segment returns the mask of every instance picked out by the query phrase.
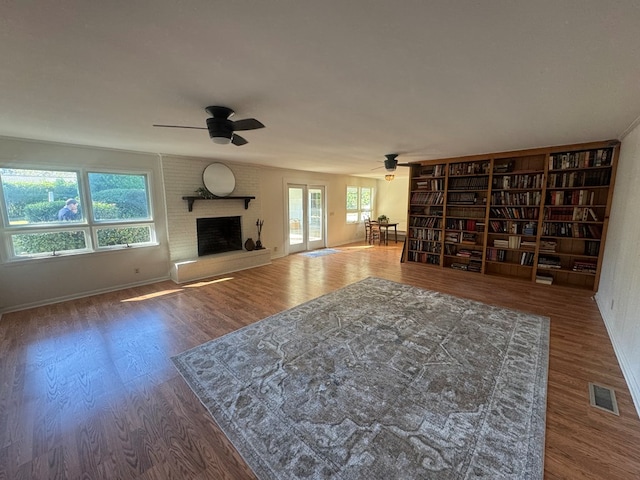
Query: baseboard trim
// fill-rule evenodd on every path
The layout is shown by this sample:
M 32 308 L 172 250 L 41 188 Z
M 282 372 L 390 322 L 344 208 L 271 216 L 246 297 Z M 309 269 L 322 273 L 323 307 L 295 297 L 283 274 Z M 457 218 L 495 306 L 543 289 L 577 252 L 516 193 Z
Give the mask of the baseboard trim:
M 0 321 L 2 317 L 2 314 L 35 308 L 39 307 L 92 296 L 122 290 L 129 288 L 151 284 L 169 280 L 170 278 L 167 274 L 166 276 L 149 279 L 144 281 L 131 283 L 102 289 L 98 289 L 86 292 L 65 296 L 53 298 L 35 302 L 12 306 L 6 309 L 0 310 Z
M 624 351 L 619 344 L 614 334 L 613 321 L 608 310 L 601 305 L 598 294 L 595 298 L 598 308 L 602 317 L 609 337 L 612 343 L 613 348 L 619 363 L 624 377 L 626 381 L 635 407 L 638 415 L 640 418 L 640 382 L 635 378 L 631 364 L 626 357 Z

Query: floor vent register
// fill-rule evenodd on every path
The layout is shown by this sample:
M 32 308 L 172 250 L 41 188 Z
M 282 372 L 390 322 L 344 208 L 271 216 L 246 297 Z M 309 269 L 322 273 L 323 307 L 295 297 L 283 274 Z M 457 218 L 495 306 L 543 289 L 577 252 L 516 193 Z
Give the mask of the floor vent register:
M 589 382 L 589 388 L 590 402 L 592 406 L 614 414 L 619 415 L 618 406 L 613 388 Z

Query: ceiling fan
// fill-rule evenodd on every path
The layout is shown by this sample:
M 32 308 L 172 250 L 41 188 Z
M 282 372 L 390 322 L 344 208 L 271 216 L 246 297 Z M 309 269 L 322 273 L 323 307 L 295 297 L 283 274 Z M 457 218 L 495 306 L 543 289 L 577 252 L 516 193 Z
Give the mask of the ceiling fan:
M 384 167 L 387 172 L 394 172 L 398 166 L 408 167 L 411 165 L 408 163 L 398 163 L 397 156 L 400 155 L 396 153 L 394 154 L 385 154 L 386 160 L 384 160 Z M 383 167 L 377 167 L 372 170 L 375 170 Z
M 232 109 L 222 106 L 209 106 L 204 109 L 211 117 L 206 119 L 206 127 L 181 126 L 177 125 L 166 125 L 154 124 L 153 127 L 180 128 L 208 130 L 210 137 L 215 144 L 225 144 L 232 143 L 237 146 L 241 146 L 249 143 L 246 139 L 234 132 L 238 131 L 242 131 L 258 129 L 266 127 L 261 122 L 253 118 L 243 119 L 235 121 L 229 119 L 235 113 Z

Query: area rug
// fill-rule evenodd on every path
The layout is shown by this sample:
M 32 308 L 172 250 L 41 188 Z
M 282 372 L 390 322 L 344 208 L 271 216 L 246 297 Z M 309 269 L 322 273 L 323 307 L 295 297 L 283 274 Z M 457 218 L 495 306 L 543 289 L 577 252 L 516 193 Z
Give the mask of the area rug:
M 303 256 L 315 258 L 316 257 L 324 256 L 342 252 L 339 250 L 328 248 L 324 248 L 326 249 L 312 250 L 314 251 L 305 252 L 301 254 Z
M 543 479 L 543 469 L 549 329 L 548 318 L 493 306 L 375 278 L 368 278 L 253 324 L 174 357 L 175 365 L 259 479 L 523 479 Z

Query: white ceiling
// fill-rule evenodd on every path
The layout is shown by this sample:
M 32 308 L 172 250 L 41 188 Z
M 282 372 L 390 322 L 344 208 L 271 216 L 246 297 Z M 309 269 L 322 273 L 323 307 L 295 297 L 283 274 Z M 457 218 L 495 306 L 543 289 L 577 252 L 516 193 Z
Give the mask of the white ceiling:
M 157 153 L 175 154 L 323 172 L 383 176 L 382 161 L 386 153 L 400 153 L 399 161 L 406 161 L 616 138 L 624 134 L 640 115 L 640 1 L 493 0 L 489 1 L 365 0 L 228 0 L 44 1 L 4 1 L 0 7 L 0 135 Z M 241 134 L 251 143 L 242 147 L 212 144 L 206 131 L 152 128 L 152 123 L 205 126 L 207 105 L 225 105 L 237 111 L 234 120 L 253 116 L 263 122 L 267 128 Z

